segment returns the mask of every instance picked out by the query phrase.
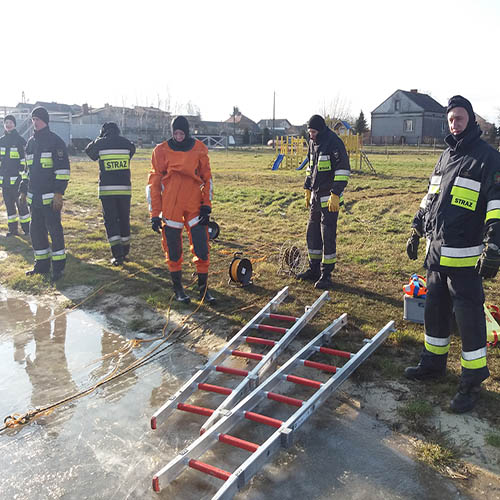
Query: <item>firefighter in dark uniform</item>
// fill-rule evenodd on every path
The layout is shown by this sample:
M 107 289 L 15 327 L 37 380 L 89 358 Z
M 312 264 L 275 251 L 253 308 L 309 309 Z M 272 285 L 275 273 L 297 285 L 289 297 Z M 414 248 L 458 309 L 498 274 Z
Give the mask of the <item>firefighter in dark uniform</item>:
M 136 150 L 135 145 L 120 134 L 120 130 L 116 123 L 110 122 L 103 125 L 98 137 L 86 147 L 85 152 L 94 161 L 99 160 L 99 196 L 103 209 L 105 227 L 113 258 L 111 262 L 116 266 L 122 265 L 129 252 L 130 246 L 130 222 L 131 188 L 130 161 Z
M 335 267 L 336 259 L 336 240 L 338 213 L 343 201 L 343 192 L 346 186 L 350 173 L 349 159 L 343 142 L 333 131 L 328 128 L 323 118 L 318 115 L 313 115 L 308 122 L 308 132 L 310 136 L 308 155 L 309 159 L 304 187 L 305 191 L 305 205 L 310 211 L 306 237 L 307 241 L 309 261 L 309 269 L 297 276 L 298 279 L 310 280 L 315 282 L 315 287 L 319 289 L 329 289 L 332 285 L 331 274 Z
M 49 115 L 46 109 L 42 107 L 38 107 L 32 110 L 32 118 L 34 129 L 34 134 L 29 140 L 26 147 L 27 178 L 20 183 L 21 199 L 27 199 L 31 214 L 30 234 L 35 256 L 35 264 L 33 269 L 26 272 L 27 275 L 40 274 L 48 274 L 52 265 L 52 280 L 56 281 L 62 277 L 66 261 L 66 255 L 63 230 L 61 222 L 61 212 L 63 205 L 63 198 L 70 176 L 70 165 L 66 146 L 63 140 L 49 129 Z M 49 244 L 48 234 L 50 234 L 51 246 Z
M 0 183 L 7 211 L 8 223 L 8 228 L 7 237 L 18 235 L 18 221 L 25 235 L 29 233 L 30 214 L 26 202 L 19 199 L 19 188 L 24 171 L 25 155 L 24 149 L 27 142 L 19 134 L 16 129 L 16 118 L 12 115 L 7 115 L 4 119 L 4 124 L 5 134 L 0 139 Z
M 427 248 L 424 265 L 427 270 L 427 291 L 424 314 L 425 324 L 425 338 L 424 347 L 418 366 L 406 368 L 405 374 L 408 378 L 416 380 L 436 379 L 445 375 L 447 358 L 450 344 L 450 323 L 454 312 L 462 343 L 461 363 L 462 367 L 459 389 L 450 405 L 452 412 L 461 413 L 471 410 L 479 399 L 480 383 L 489 376 L 486 357 L 486 329 L 482 278 L 494 278 L 500 266 L 500 153 L 480 138 L 481 130 L 476 122 L 471 103 L 461 96 L 454 96 L 448 101 L 447 116 L 451 134 L 445 138 L 448 147 L 442 154 L 431 176 L 428 190 L 412 223 L 412 233 L 407 243 L 407 252 L 410 259 L 416 259 L 420 236 L 426 236 Z

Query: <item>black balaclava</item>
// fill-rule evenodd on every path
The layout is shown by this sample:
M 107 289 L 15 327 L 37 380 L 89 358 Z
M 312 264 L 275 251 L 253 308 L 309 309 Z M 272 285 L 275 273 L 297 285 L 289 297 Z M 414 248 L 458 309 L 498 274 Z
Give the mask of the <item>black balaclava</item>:
M 327 133 L 328 129 L 324 118 L 319 115 L 312 115 L 308 122 L 308 129 L 313 129 L 318 131 L 315 142 L 316 144 L 320 144 L 324 138 Z
M 113 122 L 108 122 L 104 123 L 100 131 L 100 137 L 111 136 L 115 136 L 120 135 L 120 130 L 117 124 Z
M 14 116 L 12 115 L 9 115 L 5 116 L 3 120 L 4 120 L 4 124 L 6 120 L 11 120 L 14 124 L 15 128 L 17 125 L 16 120 Z
M 471 132 L 477 130 L 479 126 L 477 125 L 475 114 L 473 110 L 472 105 L 469 100 L 459 95 L 455 95 L 449 99 L 448 104 L 446 111 L 447 115 L 454 107 L 462 107 L 467 111 L 469 119 L 467 126 L 464 131 L 453 137 L 458 141 L 460 140 Z
M 181 130 L 185 135 L 184 141 L 180 142 L 176 141 L 173 137 L 167 141 L 170 148 L 176 151 L 182 151 L 186 152 L 192 149 L 196 141 L 190 136 L 189 129 L 189 123 L 187 119 L 183 116 L 177 116 L 172 123 L 171 129 L 173 134 L 175 130 Z

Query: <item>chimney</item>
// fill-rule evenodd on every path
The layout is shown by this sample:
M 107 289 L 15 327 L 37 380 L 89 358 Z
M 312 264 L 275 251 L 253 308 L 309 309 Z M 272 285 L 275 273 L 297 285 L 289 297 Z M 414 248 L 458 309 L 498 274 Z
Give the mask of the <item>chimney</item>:
M 411 89 L 410 92 L 413 93 L 418 93 L 418 89 Z
M 89 113 L 89 108 L 87 103 L 83 103 L 85 104 L 82 104 L 82 111 L 83 115 L 88 115 Z

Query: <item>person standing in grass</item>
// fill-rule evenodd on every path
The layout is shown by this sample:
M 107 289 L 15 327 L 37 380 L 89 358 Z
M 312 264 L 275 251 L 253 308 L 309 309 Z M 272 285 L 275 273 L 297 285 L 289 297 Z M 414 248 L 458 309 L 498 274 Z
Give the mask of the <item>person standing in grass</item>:
M 182 264 L 183 260 L 182 243 L 182 228 L 187 228 L 192 253 L 198 276 L 199 297 L 209 303 L 216 301 L 207 288 L 209 261 L 209 243 L 208 226 L 213 194 L 213 185 L 207 147 L 202 142 L 191 137 L 189 131 L 189 123 L 185 117 L 177 116 L 172 123 L 172 138 L 155 147 L 152 156 L 152 166 L 146 190 L 150 210 L 152 230 L 162 234 L 162 244 L 177 300 L 186 303 L 191 302 L 182 285 Z
M 462 343 L 461 363 L 462 367 L 458 391 L 450 403 L 451 410 L 457 413 L 464 413 L 474 408 L 479 397 L 480 385 L 489 375 L 486 356 L 486 328 L 482 279 L 494 278 L 500 266 L 500 153 L 480 138 L 481 134 L 471 103 L 460 95 L 450 98 L 447 109 L 447 118 L 451 134 L 444 139 L 448 147 L 442 154 L 431 176 L 428 190 L 413 221 L 411 235 L 407 242 L 407 252 L 410 259 L 417 259 L 419 239 L 425 236 L 427 244 L 424 266 L 427 270 L 427 292 L 424 311 L 425 331 L 424 347 L 418 366 L 406 368 L 405 374 L 407 378 L 419 381 L 443 377 L 446 372 L 447 357 L 450 345 L 450 326 L 454 312 Z
M 20 136 L 16 129 L 16 118 L 12 115 L 7 115 L 4 119 L 4 127 L 5 133 L 0 139 L 0 183 L 7 211 L 8 223 L 8 228 L 7 237 L 18 235 L 18 222 L 20 222 L 24 234 L 28 234 L 29 230 L 30 216 L 26 201 L 22 201 L 19 197 L 19 188 L 23 171 L 24 171 L 25 155 L 24 149 L 26 144 L 24 138 Z
M 306 236 L 309 259 L 309 268 L 297 276 L 298 279 L 314 281 L 317 289 L 328 289 L 332 287 L 331 274 L 335 267 L 336 261 L 336 241 L 338 214 L 340 206 L 343 202 L 343 192 L 346 186 L 350 173 L 349 159 L 343 142 L 333 131 L 328 128 L 323 118 L 318 115 L 313 115 L 308 122 L 309 143 L 307 175 L 304 185 L 305 195 L 305 207 L 310 210 Z
M 26 178 L 21 181 L 20 189 L 22 202 L 27 200 L 31 214 L 30 234 L 35 256 L 35 265 L 33 269 L 26 272 L 28 276 L 36 274 L 48 274 L 52 265 L 52 280 L 56 281 L 62 277 L 66 261 L 66 255 L 63 229 L 61 221 L 61 211 L 63 207 L 63 198 L 70 176 L 70 164 L 66 146 L 63 140 L 49 129 L 49 113 L 44 107 L 36 107 L 31 113 L 34 130 L 34 134 L 29 140 L 26 147 Z M 49 233 L 51 238 L 51 246 L 49 246 Z
M 99 196 L 103 209 L 103 214 L 105 227 L 112 254 L 112 264 L 116 266 L 122 265 L 130 250 L 130 222 L 131 186 L 130 161 L 136 150 L 135 146 L 131 141 L 120 135 L 120 130 L 115 122 L 103 123 L 99 136 L 86 147 L 85 152 L 94 161 L 99 161 Z

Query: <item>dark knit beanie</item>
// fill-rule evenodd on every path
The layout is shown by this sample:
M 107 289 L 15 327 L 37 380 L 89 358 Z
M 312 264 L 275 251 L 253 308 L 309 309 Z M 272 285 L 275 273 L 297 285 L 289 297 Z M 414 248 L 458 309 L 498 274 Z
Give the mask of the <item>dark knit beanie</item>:
M 11 120 L 14 124 L 14 126 L 17 126 L 16 120 L 14 116 L 12 115 L 8 115 L 4 117 L 4 124 L 6 120 Z
M 447 111 L 446 109 L 447 115 L 454 107 L 460 107 L 464 108 L 468 112 L 469 118 L 469 122 L 475 122 L 475 114 L 473 110 L 472 105 L 469 100 L 459 95 L 457 95 L 450 98 L 448 102 Z
M 43 121 L 44 123 L 48 124 L 49 122 L 49 114 L 47 110 L 43 107 L 39 106 L 39 107 L 34 108 L 31 114 L 32 118 L 36 117 Z
M 326 128 L 326 124 L 324 118 L 319 115 L 314 115 L 309 119 L 308 124 L 308 128 L 311 129 L 317 130 L 319 132 Z
M 183 131 L 187 138 L 189 135 L 189 124 L 187 119 L 183 116 L 178 116 L 173 120 L 172 125 L 172 134 L 175 130 L 179 130 Z
M 100 131 L 100 136 L 103 137 L 106 135 L 120 135 L 120 130 L 118 126 L 115 122 L 108 122 L 104 123 Z

